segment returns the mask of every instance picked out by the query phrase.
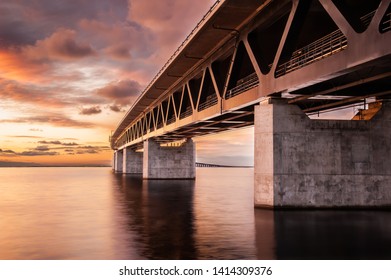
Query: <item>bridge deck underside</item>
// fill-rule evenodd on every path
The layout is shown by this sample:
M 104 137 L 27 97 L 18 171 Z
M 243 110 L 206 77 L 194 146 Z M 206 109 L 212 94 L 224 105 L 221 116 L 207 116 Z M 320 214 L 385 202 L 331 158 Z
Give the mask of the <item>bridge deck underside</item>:
M 286 94 L 281 95 L 288 99 L 288 103 L 292 104 L 296 104 L 305 112 L 311 114 L 342 107 L 367 102 L 367 98 L 372 98 L 378 101 L 385 100 L 391 100 L 391 55 L 380 60 L 371 62 L 357 70 L 313 85 L 296 90 L 293 90 Z
M 297 105 L 308 115 L 374 101 L 387 101 L 391 99 L 391 20 L 391 4 L 389 0 L 357 1 L 344 0 L 338 1 L 312 0 L 254 1 L 225 0 L 219 3 L 199 25 L 197 32 L 192 32 L 181 47 L 159 73 L 120 123 L 111 138 L 112 149 L 120 149 L 127 146 L 140 148 L 144 140 L 151 138 L 162 144 L 247 126 L 254 125 L 254 106 L 266 97 L 286 98 L 288 103 Z
M 165 133 L 159 136 L 153 137 L 155 141 L 161 144 L 165 144 L 199 136 L 203 136 L 208 134 L 212 134 L 229 130 L 251 126 L 254 124 L 254 110 L 253 106 L 249 106 L 239 110 L 225 113 L 221 115 L 215 117 L 208 120 L 195 122 L 181 127 Z M 141 149 L 144 143 L 140 142 L 133 145 L 134 149 Z

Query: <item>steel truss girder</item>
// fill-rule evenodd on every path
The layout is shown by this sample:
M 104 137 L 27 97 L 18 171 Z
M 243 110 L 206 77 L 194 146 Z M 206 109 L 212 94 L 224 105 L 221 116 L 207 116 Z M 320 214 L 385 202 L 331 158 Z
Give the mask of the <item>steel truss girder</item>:
M 390 4 L 390 0 L 382 0 L 376 10 L 366 30 L 358 34 L 351 26 L 331 0 L 317 0 L 341 32 L 347 41 L 347 47 L 295 70 L 280 76 L 276 77 L 276 71 L 291 30 L 293 22 L 299 11 L 302 0 L 293 0 L 289 15 L 274 58 L 269 73 L 263 74 L 260 69 L 255 56 L 256 49 L 249 43 L 248 36 L 257 26 L 257 19 L 260 23 L 263 19 L 252 18 L 235 33 L 235 40 L 229 40 L 217 50 L 200 60 L 196 66 L 188 74 L 181 77 L 179 82 L 166 90 L 162 91 L 161 97 L 151 103 L 150 107 L 133 120 L 128 121 L 127 128 L 123 129 L 125 122 L 120 124 L 111 139 L 113 148 L 135 145 L 148 138 L 161 136 L 197 122 L 208 120 L 212 120 L 216 117 L 257 103 L 263 98 L 281 92 L 290 92 L 345 75 L 367 65 L 371 61 L 391 58 L 391 32 L 379 33 L 379 26 Z M 244 45 L 246 53 L 258 78 L 259 85 L 245 90 L 236 96 L 226 100 L 228 87 L 238 53 L 238 46 L 241 41 Z M 219 90 L 212 64 L 228 52 L 233 54 L 226 73 L 218 73 L 226 77 L 222 93 Z M 217 99 L 216 103 L 199 112 L 201 95 L 205 88 L 205 77 L 208 72 L 215 92 L 213 98 Z M 195 93 L 188 83 L 195 77 L 202 75 L 200 88 Z M 185 117 L 181 118 L 182 114 L 186 113 L 183 104 L 186 93 L 192 109 Z M 362 98 L 368 97 L 367 93 L 362 96 L 347 98 L 338 102 L 337 106 Z M 176 105 L 173 94 L 178 91 L 182 92 L 178 109 Z M 309 98 L 310 96 L 299 96 L 291 101 L 296 103 Z M 258 10 L 259 15 L 267 5 L 277 4 L 277 0 L 268 2 Z M 172 106 L 174 122 L 168 124 L 169 118 L 170 106 Z M 356 85 L 365 81 L 359 81 L 344 84 L 341 88 Z M 329 93 L 333 90 L 324 90 L 324 92 L 313 93 L 312 96 Z M 318 109 L 323 109 L 319 108 L 306 108 L 309 112 Z M 365 77 L 369 82 L 377 77 Z M 376 93 L 372 96 L 388 94 L 384 92 Z M 162 105 L 164 101 L 168 102 L 165 109 Z M 233 129 L 239 124 L 232 124 Z

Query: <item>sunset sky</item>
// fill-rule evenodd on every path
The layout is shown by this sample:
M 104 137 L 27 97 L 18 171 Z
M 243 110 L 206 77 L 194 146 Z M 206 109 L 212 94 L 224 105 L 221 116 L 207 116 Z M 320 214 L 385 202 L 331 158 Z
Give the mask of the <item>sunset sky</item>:
M 66 165 L 81 164 L 110 164 L 112 153 L 109 147 L 108 138 L 128 108 L 214 2 L 214 0 L 178 0 L 1 0 L 0 5 L 0 166 L 10 165 L 10 162 Z M 198 160 L 204 162 L 252 164 L 253 135 L 251 128 L 220 135 L 196 139 Z

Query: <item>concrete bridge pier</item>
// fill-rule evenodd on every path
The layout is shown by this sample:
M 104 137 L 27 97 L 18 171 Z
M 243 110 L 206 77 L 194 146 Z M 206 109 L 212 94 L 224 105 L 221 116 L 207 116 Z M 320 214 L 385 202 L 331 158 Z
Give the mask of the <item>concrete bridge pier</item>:
M 366 121 L 324 120 L 311 120 L 295 105 L 288 105 L 285 100 L 267 99 L 255 107 L 255 114 L 254 201 L 256 207 L 268 207 L 272 208 L 285 207 L 380 207 L 391 207 L 391 104 L 384 103 L 381 110 L 370 120 Z
M 114 153 L 114 159 L 113 166 L 114 172 L 122 173 L 123 171 L 123 150 L 116 150 Z
M 180 146 L 160 146 L 160 144 L 149 138 L 148 140 L 144 141 L 143 168 L 143 178 L 148 179 L 195 179 L 195 145 L 191 139 L 189 139 Z
M 123 151 L 123 173 L 142 173 L 143 171 L 143 153 L 139 152 L 137 152 L 128 147 L 125 147 Z

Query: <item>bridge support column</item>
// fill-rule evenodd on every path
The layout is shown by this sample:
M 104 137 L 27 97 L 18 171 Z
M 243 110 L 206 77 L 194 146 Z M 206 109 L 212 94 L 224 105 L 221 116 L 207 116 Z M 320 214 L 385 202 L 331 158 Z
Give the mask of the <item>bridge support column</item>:
M 284 100 L 267 99 L 255 107 L 255 115 L 254 202 L 256 207 L 372 207 L 391 206 L 391 149 L 391 104 L 384 104 L 381 110 L 369 121 L 315 120 L 309 119 L 296 105 L 288 105 Z
M 123 157 L 123 173 L 142 173 L 143 169 L 143 153 L 134 151 L 133 150 L 129 148 L 125 148 L 124 150 Z
M 114 152 L 114 170 L 115 172 L 122 173 L 123 171 L 123 150 L 118 150 Z
M 191 139 L 188 140 L 180 146 L 167 147 L 163 147 L 151 139 L 144 142 L 143 172 L 143 178 L 148 179 L 195 179 L 195 145 Z

